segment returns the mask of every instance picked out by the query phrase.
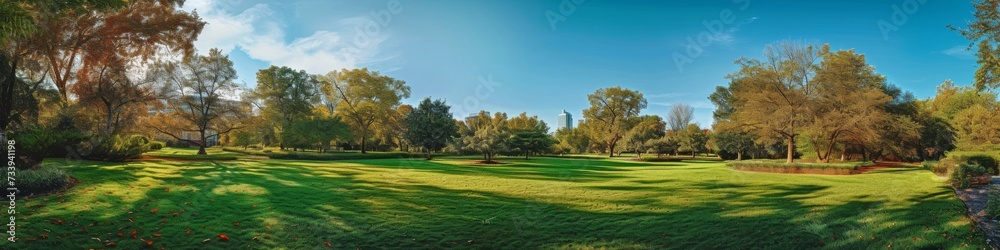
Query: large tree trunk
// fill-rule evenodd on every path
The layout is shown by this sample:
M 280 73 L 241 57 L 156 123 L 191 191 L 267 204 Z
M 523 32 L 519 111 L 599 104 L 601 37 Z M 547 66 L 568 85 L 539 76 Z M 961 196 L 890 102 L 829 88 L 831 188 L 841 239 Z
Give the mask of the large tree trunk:
M 427 155 L 426 153 L 426 158 L 427 160 L 431 160 L 432 158 L 431 150 L 428 148 L 427 150 L 426 148 Z
M 362 136 L 361 141 L 361 146 L 360 144 L 361 149 L 361 153 L 364 154 L 366 153 L 366 149 L 365 146 L 366 140 L 365 136 Z
M 524 150 L 525 158 L 525 160 L 528 160 L 528 154 L 529 154 L 528 150 Z
M 787 158 L 786 163 L 793 163 L 793 159 L 795 148 L 794 136 L 789 136 L 788 139 L 788 145 Z
M 742 161 L 743 159 L 743 152 L 739 150 L 737 150 L 737 159 L 738 161 Z
M 112 105 L 108 104 L 106 104 L 107 111 L 106 130 L 107 135 L 111 135 L 113 131 L 112 132 L 113 124 L 113 110 Z
M 200 132 L 200 136 L 201 140 L 199 144 L 199 150 L 197 154 L 200 155 L 207 155 L 207 150 L 206 152 L 205 146 L 207 141 L 206 140 L 205 131 L 203 130 L 201 131 Z
M 12 58 L 8 57 L 7 53 L 0 51 L 0 133 L 4 133 L 4 136 L 11 119 L 10 113 L 13 107 L 14 99 L 16 73 L 17 61 Z

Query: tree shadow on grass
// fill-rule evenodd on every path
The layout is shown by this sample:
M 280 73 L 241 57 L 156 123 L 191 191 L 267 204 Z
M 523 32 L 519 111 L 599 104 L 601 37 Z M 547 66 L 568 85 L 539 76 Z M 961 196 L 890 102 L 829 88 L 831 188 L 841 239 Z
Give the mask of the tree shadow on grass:
M 475 190 L 443 188 L 429 184 L 395 183 L 363 177 L 358 171 L 375 171 L 380 167 L 298 167 L 295 162 L 268 161 L 264 162 L 191 163 L 184 167 L 162 165 L 130 166 L 98 166 L 75 170 L 86 184 L 63 196 L 47 198 L 66 200 L 61 203 L 39 202 L 45 218 L 26 218 L 25 235 L 48 233 L 51 238 L 16 243 L 19 249 L 103 248 L 105 244 L 91 238 L 111 239 L 124 249 L 143 249 L 141 239 L 154 241 L 154 247 L 211 249 L 260 248 L 313 249 L 331 247 L 335 249 L 546 248 L 699 248 L 720 249 L 767 248 L 773 249 L 834 248 L 883 248 L 890 244 L 898 248 L 958 248 L 971 235 L 973 246 L 984 247 L 982 238 L 954 223 L 962 217 L 953 199 L 937 191 L 913 195 L 918 202 L 902 204 L 862 193 L 842 202 L 815 201 L 834 191 L 825 185 L 801 184 L 685 183 L 679 186 L 655 188 L 657 181 L 633 191 L 651 195 L 647 198 L 609 197 L 587 197 L 593 201 L 584 205 Z M 107 191 L 98 185 L 136 186 L 145 181 L 150 187 L 133 189 L 142 194 L 117 196 L 104 207 L 81 190 Z M 532 177 L 552 180 L 550 175 L 513 172 L 508 178 Z M 707 197 L 686 197 L 693 190 L 709 190 Z M 693 198 L 690 203 L 668 202 L 660 198 Z M 150 177 L 146 172 L 169 172 L 166 178 Z M 228 234 L 230 241 L 218 241 L 218 233 Z M 131 230 L 137 230 L 137 240 L 129 237 Z M 454 174 L 445 165 L 441 174 Z M 83 205 L 93 205 L 93 209 L 82 209 Z M 45 222 L 63 219 L 61 224 Z M 126 237 L 118 238 L 116 232 L 122 232 Z

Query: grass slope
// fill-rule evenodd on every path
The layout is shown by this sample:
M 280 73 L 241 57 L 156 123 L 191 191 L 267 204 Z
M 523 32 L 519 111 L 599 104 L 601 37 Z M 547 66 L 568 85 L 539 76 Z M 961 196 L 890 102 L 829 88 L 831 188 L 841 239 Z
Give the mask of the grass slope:
M 65 194 L 40 197 L 19 203 L 19 243 L 0 242 L 1 248 L 36 249 L 103 248 L 105 244 L 93 238 L 114 241 L 122 249 L 143 248 L 144 240 L 153 242 L 153 247 L 212 249 L 255 248 L 277 249 L 490 248 L 534 249 L 539 248 L 711 248 L 715 249 L 754 248 L 793 249 L 826 247 L 840 249 L 877 248 L 986 248 L 984 238 L 978 235 L 964 215 L 964 206 L 943 182 L 928 171 L 913 169 L 884 169 L 852 176 L 789 175 L 733 171 L 720 162 L 698 161 L 659 163 L 610 160 L 538 158 L 529 160 L 501 159 L 511 164 L 482 166 L 466 164 L 476 158 L 444 158 L 432 161 L 395 159 L 330 162 L 245 159 L 237 161 L 213 162 L 155 160 L 117 164 L 48 159 L 45 164 L 62 167 L 82 182 Z M 229 241 L 218 240 L 219 233 L 228 235 Z

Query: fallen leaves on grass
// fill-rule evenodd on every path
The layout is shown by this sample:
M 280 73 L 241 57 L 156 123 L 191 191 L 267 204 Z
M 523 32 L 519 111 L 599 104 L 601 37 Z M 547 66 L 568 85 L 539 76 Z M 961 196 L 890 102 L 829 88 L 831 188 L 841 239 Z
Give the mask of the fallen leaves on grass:
M 229 237 L 227 235 L 223 234 L 219 233 L 221 234 L 218 234 L 218 238 L 222 241 L 229 241 Z
M 150 210 L 150 213 L 156 213 L 160 210 L 157 208 L 153 208 L 155 209 Z

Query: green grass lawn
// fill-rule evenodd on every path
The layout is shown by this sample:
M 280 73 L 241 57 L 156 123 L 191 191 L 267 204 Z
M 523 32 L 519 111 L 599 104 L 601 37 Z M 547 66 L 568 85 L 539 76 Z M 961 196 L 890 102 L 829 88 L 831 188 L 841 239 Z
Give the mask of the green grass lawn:
M 164 148 L 162 149 L 153 151 L 143 154 L 146 156 L 163 159 L 180 160 L 191 160 L 202 161 L 206 160 L 219 161 L 225 161 L 236 160 L 245 154 L 224 151 L 220 148 L 206 148 L 207 155 L 197 155 L 198 148 Z
M 237 161 L 170 161 L 161 159 L 117 164 L 48 159 L 45 164 L 61 166 L 81 183 L 62 195 L 43 196 L 19 203 L 18 243 L 0 242 L 1 248 L 36 249 L 74 249 L 103 248 L 107 239 L 123 249 L 142 249 L 145 241 L 153 241 L 153 248 L 214 249 L 253 248 L 276 249 L 354 249 L 499 248 L 510 249 L 569 248 L 741 249 L 750 248 L 793 249 L 822 247 L 840 249 L 877 248 L 983 248 L 988 246 L 963 214 L 965 209 L 942 179 L 925 170 L 913 168 L 882 169 L 856 176 L 791 175 L 734 171 L 716 161 L 652 162 L 561 158 L 501 159 L 509 165 L 467 165 L 474 157 L 463 158 L 362 160 L 333 162 L 254 159 L 242 158 Z M 227 235 L 230 241 L 220 241 L 219 233 Z

